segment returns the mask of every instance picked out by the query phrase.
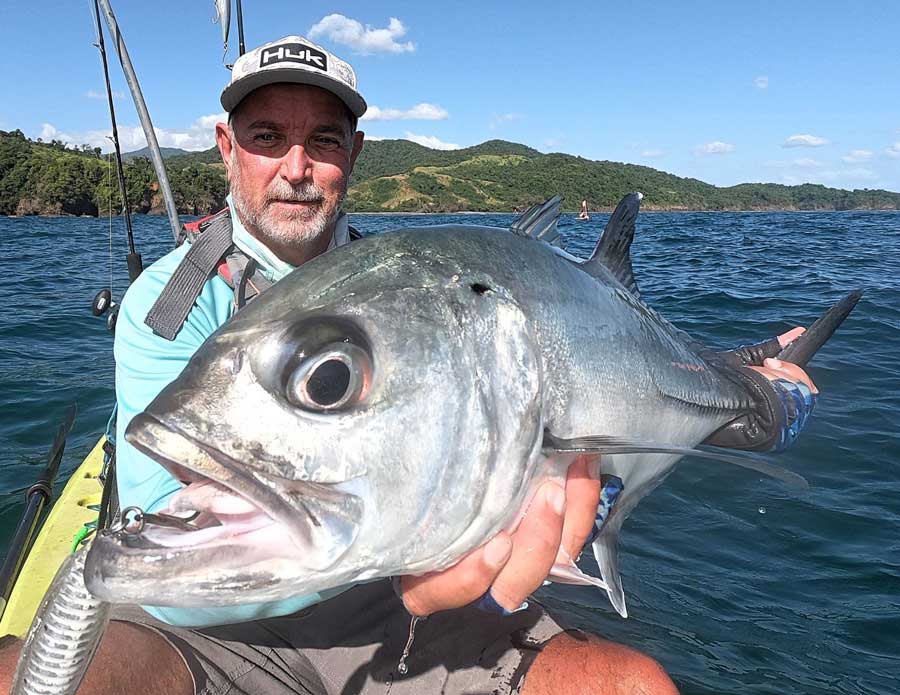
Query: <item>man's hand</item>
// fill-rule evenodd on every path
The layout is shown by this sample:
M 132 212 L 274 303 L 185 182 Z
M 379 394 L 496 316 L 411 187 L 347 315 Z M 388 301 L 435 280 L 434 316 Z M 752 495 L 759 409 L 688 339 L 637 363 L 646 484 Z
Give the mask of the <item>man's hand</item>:
M 766 358 L 761 364 L 748 367 L 762 374 L 772 381 L 779 379 L 784 379 L 791 382 L 802 383 L 809 387 L 813 394 L 818 394 L 818 389 L 803 369 L 792 363 L 772 358 Z M 800 326 L 777 337 L 782 349 L 801 335 L 806 330 Z
M 446 570 L 419 576 L 403 576 L 399 582 L 405 607 L 414 615 L 423 616 L 439 611 L 463 606 L 477 600 L 489 590 L 495 601 L 507 610 L 515 610 L 546 578 L 559 553 L 564 557 L 576 558 L 593 528 L 600 496 L 600 482 L 596 455 L 582 455 L 570 465 L 564 489 L 555 482 L 548 481 L 541 485 L 515 532 L 511 534 L 502 532 Z

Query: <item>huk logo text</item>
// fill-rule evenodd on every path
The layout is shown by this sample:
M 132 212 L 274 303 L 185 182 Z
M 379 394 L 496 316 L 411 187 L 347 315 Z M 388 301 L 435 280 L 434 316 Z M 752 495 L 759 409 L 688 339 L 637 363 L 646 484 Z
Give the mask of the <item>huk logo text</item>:
M 327 59 L 324 53 L 308 46 L 296 43 L 282 44 L 264 49 L 261 54 L 260 67 L 282 62 L 292 62 L 305 64 L 327 72 Z

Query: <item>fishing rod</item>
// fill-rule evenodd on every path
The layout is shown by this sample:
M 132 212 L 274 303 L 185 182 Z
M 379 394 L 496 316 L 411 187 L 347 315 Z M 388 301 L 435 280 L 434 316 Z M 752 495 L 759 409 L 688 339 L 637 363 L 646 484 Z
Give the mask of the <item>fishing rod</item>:
M 163 196 L 174 240 L 178 243 L 182 226 L 180 222 L 171 188 L 163 161 L 158 142 L 142 92 L 122 35 L 108 0 L 96 0 L 103 13 L 108 28 L 113 39 L 122 69 L 133 99 L 147 142 L 151 160 L 156 173 L 160 189 Z
M 238 30 L 239 42 L 239 56 L 242 56 L 245 52 L 244 33 L 242 11 L 242 0 L 235 0 L 236 4 L 236 18 Z
M 112 129 L 112 139 L 116 158 L 119 187 L 122 200 L 122 209 L 126 224 L 129 252 L 126 258 L 130 283 L 134 281 L 141 273 L 143 269 L 141 254 L 136 253 L 132 223 L 123 166 L 114 105 L 103 32 L 101 24 L 98 0 L 94 0 L 93 6 L 97 29 L 98 42 L 96 45 L 101 55 L 110 116 Z
M 53 492 L 52 487 L 58 471 L 65 447 L 67 437 L 73 425 L 77 410 L 73 404 L 67 412 L 66 416 L 58 431 L 49 453 L 47 465 L 38 477 L 35 483 L 29 487 L 26 493 L 26 506 L 11 542 L 9 551 L 0 569 L 0 617 L 5 610 L 16 580 L 30 548 L 43 510 L 52 500 Z

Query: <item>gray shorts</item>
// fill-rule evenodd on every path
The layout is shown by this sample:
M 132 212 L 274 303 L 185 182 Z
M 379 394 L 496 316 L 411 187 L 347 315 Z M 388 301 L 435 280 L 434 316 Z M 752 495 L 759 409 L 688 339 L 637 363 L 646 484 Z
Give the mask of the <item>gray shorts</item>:
M 439 613 L 417 623 L 405 675 L 398 668 L 409 633 L 410 617 L 388 581 L 379 581 L 354 588 L 330 600 L 284 617 L 210 628 L 190 629 L 171 626 L 156 620 L 136 606 L 115 606 L 111 619 L 142 624 L 164 637 L 183 657 L 193 677 L 198 695 L 278 694 L 353 695 L 357 693 L 495 695 L 519 692 L 525 674 L 544 643 L 563 630 L 538 603 L 530 602 L 530 608 L 507 617 L 488 614 L 471 607 Z

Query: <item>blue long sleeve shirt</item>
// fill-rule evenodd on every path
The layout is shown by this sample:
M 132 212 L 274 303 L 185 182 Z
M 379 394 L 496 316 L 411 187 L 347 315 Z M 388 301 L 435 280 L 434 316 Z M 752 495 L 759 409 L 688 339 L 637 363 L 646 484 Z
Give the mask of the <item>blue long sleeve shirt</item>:
M 169 499 L 182 486 L 168 472 L 147 456 L 138 451 L 125 440 L 124 433 L 132 418 L 146 407 L 160 391 L 178 376 L 194 353 L 209 335 L 230 318 L 234 310 L 234 291 L 217 275 L 207 281 L 175 340 L 169 341 L 155 334 L 144 322 L 148 312 L 188 250 L 186 242 L 144 270 L 127 291 L 121 305 L 117 322 L 114 348 L 118 410 L 116 432 L 118 493 L 122 508 L 133 505 L 150 512 L 165 507 Z M 142 607 L 151 615 L 172 625 L 196 627 L 241 622 L 289 614 L 342 592 L 345 588 L 295 597 L 276 602 L 205 608 Z M 236 214 L 232 214 L 233 241 L 239 248 L 259 262 L 263 272 L 276 281 L 294 269 L 282 261 L 243 228 Z M 342 214 L 338 221 L 332 246 L 348 242 L 347 218 Z

